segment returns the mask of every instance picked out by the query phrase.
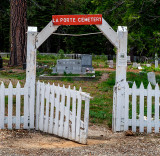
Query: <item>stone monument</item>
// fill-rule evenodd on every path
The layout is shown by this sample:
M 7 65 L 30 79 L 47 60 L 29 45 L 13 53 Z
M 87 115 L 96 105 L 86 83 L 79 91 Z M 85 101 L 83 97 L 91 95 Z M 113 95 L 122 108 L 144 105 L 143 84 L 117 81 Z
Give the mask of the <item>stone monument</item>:
M 148 80 L 152 85 L 156 85 L 156 80 L 155 73 L 153 72 L 148 72 L 147 74 Z
M 81 55 L 82 67 L 92 68 L 92 55 L 84 54 Z
M 68 75 L 69 73 L 76 74 L 85 74 L 87 72 L 91 72 L 93 71 L 92 62 L 92 55 L 83 54 L 82 56 L 81 54 L 81 59 L 61 59 L 57 60 L 57 64 L 56 67 L 53 68 L 53 73 L 64 74 L 65 71 Z
M 108 60 L 109 68 L 113 68 L 114 67 L 113 64 L 113 60 Z
M 158 68 L 158 57 L 156 52 L 155 57 L 155 68 Z

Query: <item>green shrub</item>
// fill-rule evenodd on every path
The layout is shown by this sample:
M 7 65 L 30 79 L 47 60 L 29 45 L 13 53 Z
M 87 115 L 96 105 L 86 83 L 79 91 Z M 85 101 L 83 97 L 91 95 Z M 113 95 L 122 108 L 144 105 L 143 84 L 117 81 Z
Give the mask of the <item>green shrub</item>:
M 64 51 L 65 50 L 60 49 L 58 53 L 58 58 L 60 59 L 64 59 L 65 58 Z

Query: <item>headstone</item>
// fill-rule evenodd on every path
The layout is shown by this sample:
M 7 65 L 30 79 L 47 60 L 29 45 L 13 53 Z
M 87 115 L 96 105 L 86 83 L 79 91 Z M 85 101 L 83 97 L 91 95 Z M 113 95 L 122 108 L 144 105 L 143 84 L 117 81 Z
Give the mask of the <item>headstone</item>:
M 131 56 L 127 56 L 127 63 L 130 63 L 131 62 L 130 57 Z
M 152 85 L 156 85 L 156 81 L 155 74 L 154 72 L 151 72 L 147 73 L 148 80 Z
M 64 74 L 65 71 L 68 75 L 68 73 L 77 74 L 81 74 L 81 60 L 79 59 L 59 59 L 61 60 L 57 60 L 57 64 L 56 69 L 57 67 L 57 73 L 60 74 Z M 55 69 L 52 71 L 55 72 Z
M 158 57 L 156 52 L 155 57 L 155 68 L 158 68 Z
M 132 66 L 133 68 L 137 68 L 138 66 L 136 62 L 134 62 Z
M 137 66 L 138 67 L 136 68 L 141 67 L 140 63 L 138 63 Z
M 108 60 L 109 68 L 113 68 L 113 60 Z
M 53 73 L 57 73 L 57 68 L 55 67 L 52 68 L 53 70 L 52 74 Z
M 81 55 L 82 67 L 91 68 L 92 68 L 92 55 L 84 54 Z
M 151 67 L 151 64 L 146 64 L 147 67 Z

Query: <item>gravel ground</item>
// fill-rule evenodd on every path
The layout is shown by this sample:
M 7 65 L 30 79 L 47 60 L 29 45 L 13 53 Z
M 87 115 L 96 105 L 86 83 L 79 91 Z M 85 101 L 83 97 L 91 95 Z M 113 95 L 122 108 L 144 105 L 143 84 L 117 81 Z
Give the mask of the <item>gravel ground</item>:
M 114 133 L 106 127 L 94 125 L 90 125 L 89 130 L 88 143 L 87 145 L 83 145 L 51 135 L 43 133 L 37 131 L 15 130 L 11 131 L 7 130 L 0 130 L 0 155 L 55 155 L 59 156 L 64 155 L 82 156 L 103 155 L 118 155 L 116 156 L 124 155 L 128 156 L 129 155 L 149 155 L 147 156 L 156 155 L 156 156 L 160 155 L 160 134 L 149 134 L 151 135 L 144 134 L 140 134 L 136 133 L 134 134 L 130 132 L 128 133 Z M 129 134 L 133 136 L 125 136 Z

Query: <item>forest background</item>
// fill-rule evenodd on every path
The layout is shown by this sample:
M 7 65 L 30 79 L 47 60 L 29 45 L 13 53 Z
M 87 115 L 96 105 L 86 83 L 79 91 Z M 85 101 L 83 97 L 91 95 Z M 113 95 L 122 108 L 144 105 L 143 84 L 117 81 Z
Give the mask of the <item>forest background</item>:
M 118 26 L 128 26 L 128 53 L 131 55 L 138 55 L 153 56 L 157 53 L 160 53 L 160 0 L 92 0 L 45 0 L 41 1 L 35 0 L 27 0 L 27 26 L 37 26 L 40 32 L 51 20 L 53 15 L 81 14 L 102 14 L 104 19 L 109 23 L 112 28 L 116 31 Z M 83 36 L 79 37 L 63 36 L 51 35 L 45 42 L 38 50 L 39 52 L 43 52 L 50 53 L 48 52 L 57 53 L 61 48 L 65 53 L 98 54 L 115 54 L 114 48 L 111 44 L 101 33 L 97 35 Z M 0 52 L 10 52 L 10 0 L 4 0 L 6 1 L 1 0 L 0 3 Z M 94 26 L 90 26 L 60 26 L 56 32 L 66 34 L 81 34 L 100 31 Z

